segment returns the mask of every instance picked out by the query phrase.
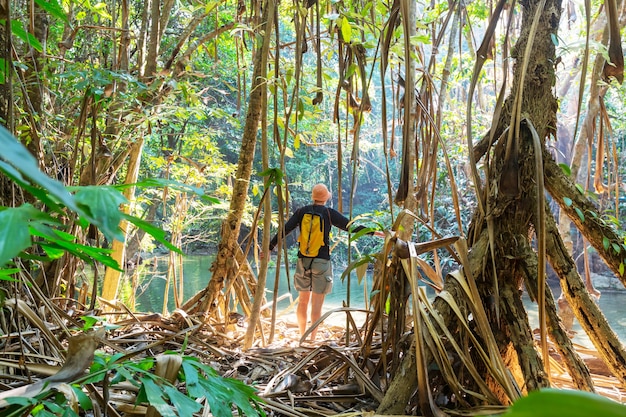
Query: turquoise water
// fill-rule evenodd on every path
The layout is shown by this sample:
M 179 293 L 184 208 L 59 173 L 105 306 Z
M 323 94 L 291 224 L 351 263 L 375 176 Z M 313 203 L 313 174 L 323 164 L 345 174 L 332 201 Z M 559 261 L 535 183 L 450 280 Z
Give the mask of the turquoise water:
M 140 279 L 140 287 L 137 292 L 137 310 L 145 312 L 162 312 L 167 266 L 167 257 L 152 260 L 153 264 L 143 266 L 145 273 Z M 183 302 L 187 300 L 201 290 L 205 288 L 210 279 L 209 269 L 213 260 L 212 256 L 186 256 L 183 262 L 184 285 L 183 296 Z M 614 292 L 604 291 L 600 297 L 599 305 L 613 329 L 621 340 L 626 340 L 626 316 L 623 308 L 626 301 L 626 292 Z M 343 281 L 340 278 L 343 269 L 335 264 L 333 268 L 335 276 L 332 293 L 327 296 L 324 305 L 324 311 L 340 307 L 347 301 L 348 287 L 347 279 Z M 350 307 L 364 308 L 371 289 L 371 273 L 360 284 L 354 272 L 350 278 Z M 297 298 L 297 293 L 292 284 L 294 269 L 290 271 L 290 292 L 287 283 L 287 274 L 283 267 L 279 281 L 278 297 L 282 299 L 278 304 L 278 310 L 285 309 Z M 524 302 L 528 311 L 530 324 L 534 329 L 538 322 L 536 305 L 525 296 Z M 268 301 L 272 299 L 275 279 L 275 269 L 270 269 L 268 273 L 266 291 L 266 297 Z M 576 320 L 573 329 L 579 333 L 574 342 L 590 347 L 592 346 Z M 170 282 L 168 306 L 168 311 L 173 311 L 176 307 L 173 296 L 173 287 Z M 552 289 L 556 299 L 559 295 L 561 290 L 557 287 Z
M 140 279 L 140 283 L 136 296 L 136 310 L 146 312 L 162 312 L 167 270 L 167 257 L 150 259 L 153 265 L 143 265 L 144 271 Z M 183 302 L 187 300 L 201 290 L 205 288 L 210 279 L 209 269 L 213 260 L 213 256 L 186 256 L 183 261 Z M 327 296 L 324 304 L 327 309 L 340 307 L 347 301 L 348 287 L 348 277 L 343 282 L 340 278 L 343 271 L 340 267 L 334 265 L 333 270 L 335 277 L 333 283 L 333 291 Z M 350 306 L 362 308 L 366 305 L 365 300 L 371 288 L 371 273 L 360 284 L 355 273 L 350 278 Z M 288 307 L 290 303 L 288 294 L 292 295 L 290 300 L 296 300 L 298 293 L 293 287 L 293 275 L 295 268 L 290 269 L 289 287 L 287 281 L 287 273 L 283 267 L 280 272 L 278 291 L 278 297 L 282 299 L 278 304 L 279 309 Z M 266 298 L 269 302 L 273 297 L 273 292 L 275 280 L 275 268 L 270 268 L 268 272 L 266 290 Z M 176 307 L 174 299 L 173 284 L 170 283 L 168 302 L 168 311 L 173 311 Z

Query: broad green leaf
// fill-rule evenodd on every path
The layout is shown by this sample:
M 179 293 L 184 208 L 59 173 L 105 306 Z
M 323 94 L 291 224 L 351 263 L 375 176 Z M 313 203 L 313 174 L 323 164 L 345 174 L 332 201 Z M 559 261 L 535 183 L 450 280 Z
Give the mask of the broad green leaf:
M 0 149 L 2 149 L 1 159 L 12 166 L 23 175 L 28 178 L 34 183 L 45 189 L 51 195 L 70 209 L 80 214 L 82 214 L 73 197 L 65 187 L 59 182 L 49 177 L 39 170 L 38 164 L 36 160 L 29 151 L 8 132 L 4 127 L 0 126 Z
M 571 390 L 543 389 L 538 391 L 534 391 L 516 401 L 502 417 L 552 417 L 556 416 L 579 417 L 599 416 L 606 417 L 621 417 L 626 415 L 626 406 L 596 394 L 586 392 Z
M 9 269 L 0 269 L 0 280 L 14 282 L 19 282 L 19 280 L 11 276 L 14 275 L 20 272 L 21 270 L 17 268 L 11 268 Z
M 163 392 L 161 388 L 153 381 L 147 377 L 141 378 L 142 386 L 147 402 L 158 411 L 161 416 L 166 417 L 177 417 L 177 415 L 174 411 L 172 407 L 167 403 L 163 397 Z
M 619 266 L 619 271 L 621 277 L 622 275 L 623 277 L 624 273 L 625 266 L 623 262 L 621 262 Z
M 610 243 L 609 239 L 605 236 L 603 236 L 602 242 L 605 250 L 608 250 Z
M 570 207 L 571 206 L 573 202 L 572 201 L 569 197 L 564 197 L 563 200 L 566 206 Z
M 11 20 L 11 30 L 12 34 L 26 43 L 38 52 L 42 52 L 43 48 L 39 40 L 32 34 L 25 30 L 22 24 L 19 20 Z M 4 26 L 5 24 L 5 19 L 0 20 L 0 24 Z
M 42 9 L 49 13 L 50 15 L 59 19 L 66 23 L 66 24 L 72 26 L 65 12 L 60 4 L 55 0 L 35 0 L 35 3 Z
M 198 383 L 199 378 L 198 371 L 195 367 L 190 364 L 188 360 L 184 359 L 182 365 L 182 367 L 188 392 L 193 398 L 199 398 L 204 396 L 204 392 Z
M 71 386 L 79 402 L 81 410 L 92 410 L 93 408 L 93 404 L 89 396 L 85 394 L 85 392 L 79 387 L 73 385 Z
M 37 211 L 33 206 L 26 204 L 16 208 L 10 208 L 0 212 L 0 268 L 26 248 L 30 247 L 32 243 L 28 225 L 33 215 L 33 211 Z
M 180 392 L 175 386 L 166 385 L 162 388 L 169 398 L 170 402 L 175 405 L 177 413 L 181 417 L 193 417 L 194 413 L 198 412 L 203 407 L 198 403 L 189 397 Z
M 124 241 L 124 236 L 120 229 L 120 222 L 122 219 L 121 205 L 127 202 L 126 198 L 116 189 L 111 187 L 97 186 L 88 186 L 84 187 L 78 187 L 75 196 L 76 201 L 80 204 L 88 207 L 89 216 L 88 220 L 99 228 L 109 241 L 115 239 L 119 241 Z
M 269 168 L 257 174 L 260 177 L 268 177 L 268 181 L 271 185 L 271 183 L 275 183 L 278 185 L 282 185 L 284 174 L 280 168 Z

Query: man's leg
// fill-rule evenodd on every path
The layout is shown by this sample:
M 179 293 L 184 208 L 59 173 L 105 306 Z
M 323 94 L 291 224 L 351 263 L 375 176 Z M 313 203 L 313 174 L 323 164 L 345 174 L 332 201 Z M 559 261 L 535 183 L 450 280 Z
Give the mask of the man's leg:
M 321 313 L 324 300 L 326 294 L 319 294 L 313 292 L 311 295 L 311 322 L 314 323 L 321 317 Z M 311 331 L 311 340 L 315 340 L 317 332 L 317 326 Z
M 299 291 L 299 296 L 298 305 L 296 311 L 297 319 L 300 332 L 300 336 L 302 336 L 306 330 L 307 318 L 309 300 L 311 297 L 311 291 Z

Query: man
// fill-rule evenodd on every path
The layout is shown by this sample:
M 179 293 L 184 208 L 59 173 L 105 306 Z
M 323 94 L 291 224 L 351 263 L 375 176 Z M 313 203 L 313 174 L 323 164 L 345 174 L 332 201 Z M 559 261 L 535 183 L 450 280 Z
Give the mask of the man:
M 305 206 L 299 209 L 289 218 L 284 227 L 284 236 L 288 235 L 299 226 L 301 232 L 299 240 L 300 244 L 298 255 L 298 260 L 294 277 L 294 284 L 299 293 L 299 299 L 296 312 L 299 329 L 301 335 L 305 334 L 309 304 L 311 304 L 311 322 L 314 323 L 320 318 L 325 295 L 331 292 L 332 288 L 333 278 L 329 247 L 329 237 L 331 225 L 347 231 L 350 220 L 337 211 L 326 206 L 326 202 L 331 198 L 331 194 L 324 184 L 316 184 L 312 190 L 312 196 L 313 204 Z M 279 236 L 275 235 L 272 239 L 269 247 L 270 251 L 274 250 Z M 314 235 L 318 229 L 322 231 L 323 237 L 318 244 Z M 311 331 L 311 341 L 316 339 L 317 327 Z M 363 226 L 357 226 L 351 231 L 355 233 L 363 229 Z M 374 232 L 373 234 L 380 237 L 385 237 L 383 232 Z

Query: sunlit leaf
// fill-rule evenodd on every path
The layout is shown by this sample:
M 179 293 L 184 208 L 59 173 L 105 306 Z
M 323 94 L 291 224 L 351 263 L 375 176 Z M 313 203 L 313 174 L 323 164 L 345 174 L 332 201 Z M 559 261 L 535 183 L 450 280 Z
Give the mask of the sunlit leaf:
M 342 38 L 345 43 L 350 43 L 351 39 L 352 29 L 349 20 L 345 17 L 344 16 L 341 20 L 341 24 L 340 31 L 341 29 Z
M 552 417 L 557 416 L 580 417 L 596 416 L 609 417 L 616 417 L 626 415 L 626 406 L 594 393 L 573 390 L 557 389 L 544 389 L 536 391 L 532 391 L 528 395 L 517 400 L 502 417 Z
M 300 143 L 301 143 L 300 139 L 300 135 L 299 133 L 295 135 L 294 140 L 294 149 L 298 150 L 300 147 Z

